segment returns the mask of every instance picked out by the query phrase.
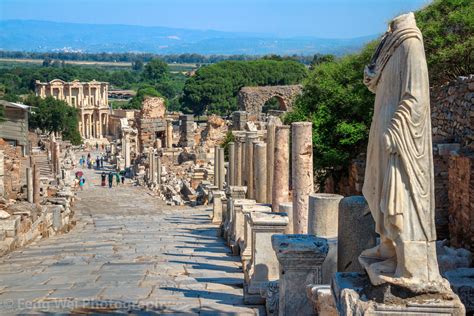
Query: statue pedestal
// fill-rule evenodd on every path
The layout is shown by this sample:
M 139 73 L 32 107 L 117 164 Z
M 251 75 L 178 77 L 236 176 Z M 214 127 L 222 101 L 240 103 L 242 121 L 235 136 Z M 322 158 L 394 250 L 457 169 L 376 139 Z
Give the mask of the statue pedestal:
M 465 315 L 465 311 L 464 306 L 459 299 L 457 295 L 453 293 L 428 293 L 415 296 L 402 288 L 387 284 L 377 286 L 373 286 L 370 282 L 366 274 L 356 273 L 336 273 L 332 281 L 332 291 L 339 314 L 344 315 L 434 315 Z

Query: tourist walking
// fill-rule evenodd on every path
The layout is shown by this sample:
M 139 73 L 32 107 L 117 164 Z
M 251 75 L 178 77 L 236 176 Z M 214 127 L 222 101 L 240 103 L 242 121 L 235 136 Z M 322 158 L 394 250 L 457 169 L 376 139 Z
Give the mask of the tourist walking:
M 103 168 L 104 157 L 102 155 L 100 158 L 100 168 Z
M 117 187 L 120 183 L 120 177 L 118 173 L 116 173 L 115 172 L 116 182 Z
M 125 177 L 122 173 L 121 178 L 121 182 L 123 186 L 125 179 Z
M 109 172 L 108 176 L 109 188 L 112 188 L 113 182 L 113 173 L 111 172 Z
M 97 156 L 96 161 L 96 168 L 97 170 L 100 169 L 100 160 L 99 156 Z
M 84 162 L 84 160 L 82 156 L 79 161 L 81 168 L 83 168 Z
M 81 190 L 82 191 L 85 184 L 85 178 L 82 176 L 79 181 L 79 185 Z
M 101 177 L 101 186 L 105 186 L 106 184 L 106 173 L 104 172 L 102 172 Z

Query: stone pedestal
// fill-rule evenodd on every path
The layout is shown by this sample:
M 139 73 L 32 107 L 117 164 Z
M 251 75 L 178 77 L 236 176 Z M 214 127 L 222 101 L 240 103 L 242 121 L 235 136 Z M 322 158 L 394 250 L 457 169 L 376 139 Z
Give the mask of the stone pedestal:
M 255 200 L 249 200 L 253 202 L 246 201 L 244 200 L 242 204 L 239 204 L 235 205 L 234 203 L 234 215 L 235 221 L 234 238 L 236 247 L 235 250 L 239 255 L 241 249 L 241 245 L 244 239 L 245 220 L 244 216 L 245 216 L 244 208 L 247 207 L 251 207 L 256 206 L 256 204 Z
M 292 124 L 292 176 L 293 198 L 293 215 L 294 233 L 299 234 L 303 234 L 307 233 L 308 225 L 308 205 L 309 195 L 314 191 L 313 186 L 313 166 L 312 143 L 312 123 L 308 122 L 297 122 Z
M 258 203 L 266 203 L 267 195 L 267 145 L 264 143 L 254 143 L 254 166 L 255 188 L 255 198 Z
M 287 234 L 293 234 L 293 228 L 294 230 L 293 221 L 293 204 L 290 202 L 286 202 L 288 203 L 280 203 L 278 212 L 286 213 L 288 215 L 289 223 L 285 232 Z
M 231 208 L 229 211 L 229 215 L 231 222 L 229 225 L 230 229 L 228 235 L 228 243 L 232 250 L 233 254 L 238 255 L 238 248 L 236 236 L 236 227 L 243 227 L 243 219 L 241 219 L 241 209 L 242 205 L 247 204 L 256 204 L 255 200 L 245 199 L 234 199 L 231 204 Z
M 226 192 L 227 199 L 226 201 L 227 205 L 226 210 L 224 216 L 223 235 L 226 240 L 229 234 L 231 227 L 233 215 L 233 202 L 237 199 L 245 199 L 246 191 L 247 187 L 237 186 L 228 186 Z
M 334 295 L 338 311 L 340 315 L 398 315 L 454 315 L 458 316 L 465 315 L 465 309 L 458 296 L 453 293 L 416 295 L 404 289 L 387 284 L 375 287 L 370 282 L 366 274 L 354 273 L 348 272 L 346 273 L 336 273 L 332 281 L 332 291 Z
M 322 280 L 321 267 L 324 260 L 328 252 L 328 246 L 327 242 L 324 238 L 320 238 L 310 235 L 272 235 L 272 246 L 280 265 L 279 274 L 279 294 L 278 315 L 314 315 L 313 308 L 306 295 L 306 287 L 311 284 L 321 284 Z
M 244 226 L 242 238 L 239 243 L 241 260 L 242 264 L 242 268 L 244 272 L 244 282 L 249 283 L 249 273 L 250 268 L 249 264 L 251 260 L 252 252 L 252 232 L 250 223 L 250 219 L 251 213 L 256 212 L 267 213 L 271 213 L 271 209 L 267 206 L 261 205 L 256 204 L 256 205 L 242 205 L 242 211 L 244 219 Z
M 337 272 L 363 272 L 365 271 L 358 261 L 359 256 L 363 250 L 371 248 L 376 245 L 376 241 L 375 224 L 366 200 L 363 196 L 350 196 L 342 199 L 339 205 L 338 232 L 338 251 Z
M 27 200 L 29 203 L 33 203 L 34 198 L 33 197 L 34 193 L 33 184 L 33 172 L 32 168 L 28 167 L 26 169 L 26 173 L 27 191 Z
M 212 223 L 216 224 L 220 224 L 222 223 L 223 213 L 223 198 L 225 197 L 225 193 L 223 191 L 217 190 L 212 192 L 213 194 L 213 212 Z
M 244 286 L 244 302 L 248 304 L 263 303 L 263 296 L 267 287 L 268 282 L 278 280 L 279 276 L 279 265 L 275 254 L 272 248 L 271 237 L 275 234 L 280 234 L 284 233 L 288 220 L 286 214 L 274 213 L 266 213 L 254 212 L 250 214 L 250 223 L 252 234 L 252 254 L 249 272 L 250 283 Z
M 273 185 L 271 189 L 272 193 L 272 208 L 274 212 L 280 212 L 280 204 L 289 202 L 289 169 L 290 163 L 289 152 L 289 148 L 290 126 L 277 126 L 275 132 L 274 162 L 273 175 Z M 293 220 L 291 217 L 289 225 L 293 226 Z M 290 228 L 293 232 L 293 227 Z
M 314 193 L 309 196 L 308 230 L 308 233 L 321 237 L 338 237 L 338 225 L 339 203 L 343 196 L 336 194 Z
M 231 141 L 228 145 L 228 155 L 229 153 L 228 160 L 229 164 L 228 165 L 228 186 L 232 186 L 236 185 L 235 182 L 235 143 Z

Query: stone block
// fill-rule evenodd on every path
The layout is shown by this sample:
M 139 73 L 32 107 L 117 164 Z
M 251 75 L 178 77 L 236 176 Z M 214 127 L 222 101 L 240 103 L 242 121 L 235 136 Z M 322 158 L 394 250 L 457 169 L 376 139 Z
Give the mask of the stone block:
M 14 215 L 7 219 L 4 219 L 0 220 L 0 231 L 4 231 L 7 238 L 8 237 L 15 237 L 17 234 L 21 218 L 21 216 L 19 215 Z
M 244 199 L 235 199 L 232 204 L 232 208 L 229 211 L 231 220 L 229 237 L 228 238 L 228 242 L 232 249 L 233 249 L 233 253 L 238 254 L 237 247 L 238 247 L 237 243 L 238 239 L 236 237 L 236 232 L 237 228 L 243 229 L 243 215 L 241 211 L 242 205 L 250 204 L 256 204 L 256 200 Z M 235 253 L 234 251 L 235 248 Z
M 292 314 L 301 315 L 313 315 L 313 309 L 306 295 L 306 287 L 311 284 L 322 284 L 322 264 L 328 253 L 329 247 L 326 239 L 316 237 L 312 235 L 272 235 L 272 247 L 276 255 L 279 262 L 279 303 L 278 305 L 279 315 L 288 315 Z
M 334 298 L 332 294 L 330 285 L 324 284 L 326 285 L 311 285 L 307 287 L 307 294 L 309 299 L 312 303 L 314 310 L 314 314 L 318 315 L 331 316 L 338 316 L 338 313 L 335 304 Z

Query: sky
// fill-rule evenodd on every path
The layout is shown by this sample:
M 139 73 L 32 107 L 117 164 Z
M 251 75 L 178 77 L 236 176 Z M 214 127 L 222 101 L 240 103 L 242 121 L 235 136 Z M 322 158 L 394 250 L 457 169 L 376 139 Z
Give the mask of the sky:
M 0 0 L 0 20 L 13 19 L 38 20 L 96 24 L 122 24 L 152 26 L 161 26 L 179 28 L 269 34 L 287 37 L 312 36 L 324 38 L 351 38 L 384 33 L 388 21 L 397 15 L 419 9 L 431 1 L 427 0 Z

